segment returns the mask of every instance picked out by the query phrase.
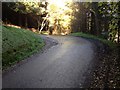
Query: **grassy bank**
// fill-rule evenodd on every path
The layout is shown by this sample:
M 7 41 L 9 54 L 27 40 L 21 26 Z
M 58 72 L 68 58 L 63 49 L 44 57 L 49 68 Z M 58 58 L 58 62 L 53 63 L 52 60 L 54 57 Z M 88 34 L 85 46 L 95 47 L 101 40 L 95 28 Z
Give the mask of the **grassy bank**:
M 112 48 L 116 48 L 116 44 L 112 42 L 102 38 L 98 36 L 95 36 L 90 34 L 86 34 L 81 32 L 76 32 L 78 33 L 73 33 L 70 35 L 77 36 L 78 36 L 86 38 L 96 39 L 104 43 L 105 44 L 106 44 Z
M 36 34 L 30 31 L 22 29 L 15 28 L 6 26 L 1 26 L 0 27 L 2 27 L 2 68 L 4 69 L 22 60 L 36 52 L 40 50 L 44 45 L 44 43 L 42 39 Z

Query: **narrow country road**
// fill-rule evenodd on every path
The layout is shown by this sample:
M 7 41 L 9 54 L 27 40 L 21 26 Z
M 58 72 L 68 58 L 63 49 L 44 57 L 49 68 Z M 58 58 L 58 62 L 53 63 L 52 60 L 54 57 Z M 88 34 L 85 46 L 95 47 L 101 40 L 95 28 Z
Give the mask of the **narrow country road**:
M 34 55 L 26 60 L 25 61 L 27 62 L 25 62 L 20 65 L 15 66 L 12 70 L 3 74 L 3 88 L 77 88 L 82 87 L 81 84 L 82 83 L 84 82 L 85 77 L 85 73 L 88 68 L 89 68 L 89 64 L 93 61 L 94 57 L 94 52 L 93 48 L 92 43 L 91 43 L 85 39 L 79 37 L 67 36 L 41 36 L 44 38 L 48 38 L 46 37 L 52 38 L 53 42 L 58 41 L 58 44 L 53 46 L 48 49 L 47 49 L 42 53 L 41 53 Z

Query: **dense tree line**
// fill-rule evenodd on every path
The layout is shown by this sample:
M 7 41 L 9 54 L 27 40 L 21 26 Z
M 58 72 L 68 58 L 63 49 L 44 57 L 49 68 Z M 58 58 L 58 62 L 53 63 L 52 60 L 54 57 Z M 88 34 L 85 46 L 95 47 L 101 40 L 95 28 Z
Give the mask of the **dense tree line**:
M 3 2 L 2 5 L 2 19 L 4 23 L 8 24 L 12 24 L 20 26 L 26 28 L 35 28 L 39 30 L 41 28 L 41 24 L 43 20 L 43 19 L 46 15 L 46 13 L 44 9 L 43 11 L 40 9 L 45 8 L 46 8 L 45 2 L 44 4 L 40 3 L 28 2 L 27 3 L 21 2 Z
M 72 8 L 76 8 L 78 9 L 74 9 L 74 19 L 73 19 L 71 24 L 72 28 L 72 29 L 76 29 L 72 31 L 75 32 L 81 32 L 90 33 L 94 35 L 101 36 L 112 41 L 115 41 L 119 43 L 120 35 L 119 21 L 120 19 L 120 9 L 119 11 L 120 4 L 119 4 L 120 2 L 99 2 L 85 3 L 77 2 L 73 5 L 74 7 Z
M 41 31 L 44 30 L 49 30 L 50 34 L 59 34 L 63 33 L 68 34 L 71 32 L 80 32 L 89 33 L 94 35 L 101 36 L 106 39 L 108 39 L 112 41 L 120 42 L 120 2 L 67 2 L 64 6 L 58 7 L 59 3 L 56 5 L 52 3 L 44 1 L 45 2 L 36 2 L 38 3 L 32 2 L 18 2 L 8 3 L 10 2 L 4 3 L 2 4 L 3 8 L 3 20 L 4 22 L 9 21 L 13 24 L 14 24 L 28 28 L 35 28 Z

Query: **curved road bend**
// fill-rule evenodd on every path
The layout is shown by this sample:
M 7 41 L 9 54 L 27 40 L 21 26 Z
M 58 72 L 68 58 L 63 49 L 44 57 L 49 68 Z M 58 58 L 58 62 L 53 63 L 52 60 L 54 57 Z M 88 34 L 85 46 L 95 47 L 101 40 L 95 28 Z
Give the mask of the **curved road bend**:
M 3 76 L 3 88 L 77 88 L 81 87 L 81 83 L 83 83 L 85 78 L 84 74 L 85 72 L 89 67 L 89 65 L 92 61 L 94 57 L 94 51 L 91 43 L 83 38 L 70 36 L 43 36 L 43 38 L 49 37 L 54 39 L 58 41 L 58 44 L 50 48 L 44 52 L 40 54 L 32 56 L 33 57 L 28 58 L 27 62 L 22 64 L 19 66 L 14 67 L 14 69 L 4 75 Z

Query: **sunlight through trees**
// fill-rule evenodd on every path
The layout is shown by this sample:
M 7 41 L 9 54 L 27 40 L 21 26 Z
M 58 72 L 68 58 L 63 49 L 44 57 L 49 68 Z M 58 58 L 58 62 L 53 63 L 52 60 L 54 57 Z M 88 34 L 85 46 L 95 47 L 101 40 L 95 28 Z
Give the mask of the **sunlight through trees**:
M 71 32 L 70 27 L 72 15 L 72 9 L 70 7 L 72 3 L 72 1 L 68 0 L 56 0 L 58 1 L 54 0 L 51 0 L 47 3 L 50 3 L 48 5 L 49 19 L 50 23 L 49 26 L 52 30 L 53 27 L 53 34 L 63 34 L 61 35 L 69 34 Z
M 40 18 L 41 20 L 40 16 L 38 20 L 37 18 L 38 26 L 38 28 L 41 34 L 41 32 L 44 28 L 46 24 L 49 28 L 49 32 L 51 32 L 51 34 L 60 34 L 65 35 L 70 33 L 71 31 L 71 27 L 70 27 L 72 15 L 72 11 L 74 11 L 70 8 L 72 3 L 72 0 L 56 0 L 58 1 L 54 0 L 50 0 L 48 1 L 32 2 L 19 2 L 14 5 L 16 7 L 13 7 L 16 12 L 18 12 L 18 11 L 22 13 L 32 13 L 38 15 L 38 16 L 43 15 L 45 15 L 42 18 L 42 24 L 41 22 Z
M 119 6 L 118 2 L 79 2 L 72 0 L 39 0 L 36 2 L 11 2 L 3 3 L 3 7 L 6 3 L 5 9 L 7 5 L 8 8 L 11 8 L 7 11 L 11 13 L 11 11 L 13 15 L 7 15 L 7 13 L 4 15 L 6 15 L 5 18 L 3 18 L 5 22 L 11 20 L 11 17 L 15 15 L 16 16 L 19 18 L 13 17 L 14 21 L 12 21 L 12 22 L 16 24 L 15 20 L 17 21 L 17 25 L 27 28 L 33 28 L 37 29 L 39 33 L 42 33 L 43 31 L 47 32 L 47 34 L 66 35 L 71 33 L 72 32 L 78 32 L 89 33 L 94 35 L 103 37 L 104 38 L 109 40 L 118 42 L 120 41 L 119 26 L 119 11 L 118 6 Z M 7 20 L 6 16 L 7 17 L 10 18 Z M 3 15 L 5 11 L 4 10 Z

